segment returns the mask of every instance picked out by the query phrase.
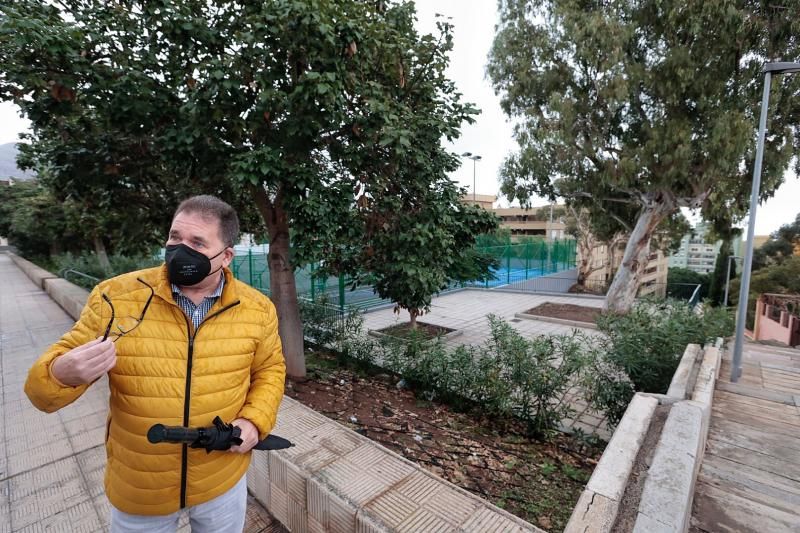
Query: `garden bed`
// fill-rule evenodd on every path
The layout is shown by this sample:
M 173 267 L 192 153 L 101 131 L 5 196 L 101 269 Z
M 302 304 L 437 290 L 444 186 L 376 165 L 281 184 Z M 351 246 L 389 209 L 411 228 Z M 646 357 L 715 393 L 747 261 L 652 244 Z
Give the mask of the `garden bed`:
M 397 324 L 377 330 L 371 330 L 370 333 L 379 335 L 385 335 L 402 339 L 412 337 L 416 335 L 425 340 L 431 340 L 440 337 L 450 338 L 460 335 L 460 331 L 450 328 L 418 321 L 416 330 L 412 330 L 409 322 Z
M 597 317 L 601 315 L 602 311 L 600 308 L 580 305 L 546 302 L 528 310 L 523 312 L 523 314 L 553 318 L 577 322 L 596 324 Z
M 562 531 L 602 451 L 593 443 L 560 434 L 548 443 L 526 438 L 524 426 L 512 420 L 489 419 L 459 412 L 438 403 L 416 398 L 410 390 L 397 388 L 398 378 L 389 374 L 360 372 L 344 367 L 336 357 L 323 352 L 307 354 L 308 379 L 301 382 L 288 380 L 286 394 L 306 405 L 370 438 L 443 478 L 542 528 L 552 531 Z

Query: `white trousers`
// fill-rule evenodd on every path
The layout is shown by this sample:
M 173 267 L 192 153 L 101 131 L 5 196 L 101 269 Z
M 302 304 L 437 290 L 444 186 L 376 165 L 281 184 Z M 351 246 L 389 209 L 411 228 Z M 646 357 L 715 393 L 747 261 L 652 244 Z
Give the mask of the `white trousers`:
M 221 495 L 207 502 L 168 515 L 156 516 L 135 515 L 122 512 L 112 506 L 110 533 L 176 533 L 181 512 L 186 511 L 189 517 L 192 533 L 241 533 L 244 528 L 247 503 L 247 484 L 245 475 L 236 485 Z

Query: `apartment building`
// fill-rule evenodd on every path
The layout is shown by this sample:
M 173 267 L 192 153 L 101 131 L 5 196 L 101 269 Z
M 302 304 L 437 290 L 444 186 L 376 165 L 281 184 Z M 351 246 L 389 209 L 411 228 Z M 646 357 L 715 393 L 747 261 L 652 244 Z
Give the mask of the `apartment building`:
M 613 276 L 621 265 L 627 241 L 622 239 L 612 247 L 605 243 L 599 244 L 592 249 L 590 263 L 592 269 L 597 269 L 588 276 L 587 283 L 588 288 L 605 286 L 611 283 Z M 668 256 L 661 250 L 653 250 L 648 257 L 648 262 L 641 279 L 639 296 L 654 295 L 665 298 L 669 266 Z M 583 260 L 578 252 L 578 264 Z
M 493 212 L 500 218 L 500 227 L 510 230 L 512 239 L 518 239 L 524 236 L 538 236 L 552 240 L 566 238 L 566 226 L 560 217 L 554 217 L 551 222 L 551 209 L 563 208 L 563 205 L 532 207 L 528 209 L 518 207 L 500 208 L 493 207 L 498 197 L 491 195 L 476 195 L 468 194 L 462 197 L 462 202 L 477 205 Z
M 707 242 L 707 237 L 709 230 L 709 226 L 704 223 L 699 223 L 690 233 L 685 235 L 681 241 L 680 247 L 676 253 L 669 257 L 669 266 L 675 268 L 681 268 L 688 269 L 701 274 L 707 274 L 714 271 L 717 258 L 722 242 Z

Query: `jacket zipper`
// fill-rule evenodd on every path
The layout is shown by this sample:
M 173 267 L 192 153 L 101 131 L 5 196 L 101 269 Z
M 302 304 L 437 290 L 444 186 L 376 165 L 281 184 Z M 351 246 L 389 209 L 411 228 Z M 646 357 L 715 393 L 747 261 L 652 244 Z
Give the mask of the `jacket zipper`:
M 190 401 L 191 385 L 193 359 L 194 341 L 200 328 L 209 320 L 229 309 L 239 305 L 240 301 L 237 301 L 206 317 L 192 335 L 191 324 L 185 313 L 181 310 L 182 315 L 186 321 L 189 340 L 188 344 L 187 373 L 185 390 L 183 426 L 189 428 Z M 180 501 L 180 509 L 186 508 L 186 492 L 188 465 L 188 444 L 182 444 L 181 474 Z

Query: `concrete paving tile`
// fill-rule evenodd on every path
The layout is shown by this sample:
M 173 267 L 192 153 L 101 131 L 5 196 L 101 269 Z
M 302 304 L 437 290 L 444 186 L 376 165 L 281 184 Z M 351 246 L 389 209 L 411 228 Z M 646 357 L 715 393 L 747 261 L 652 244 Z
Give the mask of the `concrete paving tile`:
M 0 533 L 10 533 L 11 524 L 10 519 L 9 482 L 5 480 L 0 482 Z
M 31 471 L 45 465 L 73 455 L 70 443 L 66 438 L 61 440 L 42 445 L 36 448 L 29 449 L 8 447 L 8 476 L 14 476 L 24 472 Z
M 15 531 L 19 531 L 19 533 L 41 533 L 57 531 L 69 531 L 73 533 L 92 533 L 103 529 L 103 524 L 101 523 L 92 503 L 90 500 L 84 500 L 71 507 L 61 510 L 54 514 L 47 516 L 42 519 L 17 529 L 17 522 L 14 522 Z

